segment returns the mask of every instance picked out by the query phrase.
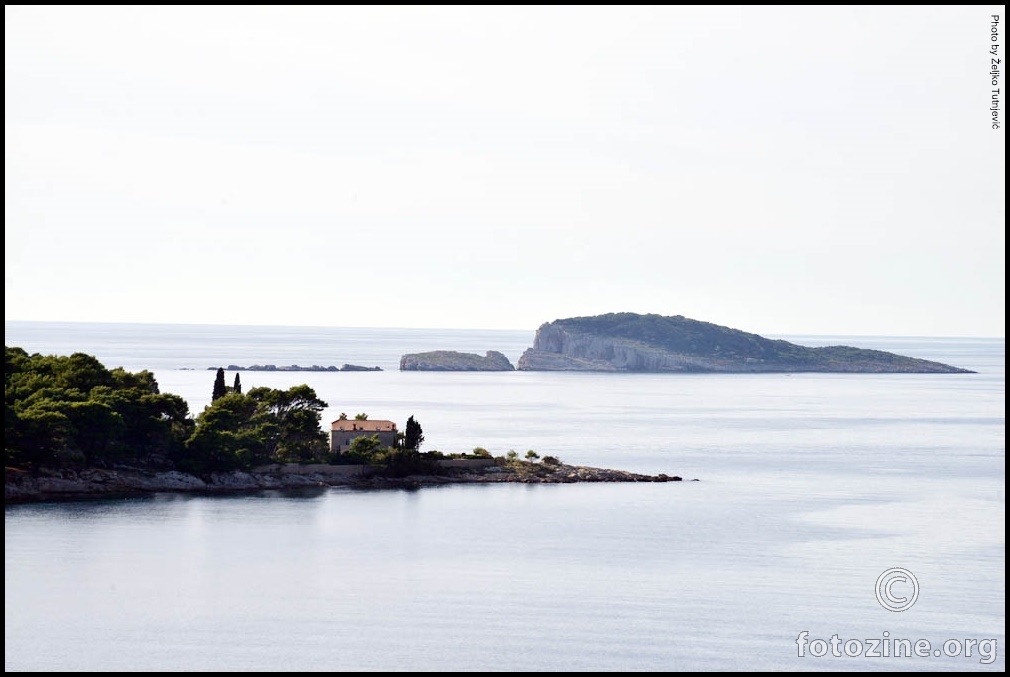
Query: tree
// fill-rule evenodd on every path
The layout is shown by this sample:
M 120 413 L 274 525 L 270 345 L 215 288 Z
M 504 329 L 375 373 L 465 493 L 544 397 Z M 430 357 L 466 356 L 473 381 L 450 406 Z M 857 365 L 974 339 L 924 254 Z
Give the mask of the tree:
M 351 441 L 349 452 L 350 455 L 364 459 L 367 459 L 370 455 L 381 447 L 381 442 L 377 434 L 370 436 L 360 436 Z
M 101 467 L 119 463 L 164 467 L 181 448 L 193 429 L 185 401 L 174 395 L 160 393 L 154 375 L 147 370 L 132 374 L 121 368 L 108 370 L 94 357 L 79 352 L 68 357 L 28 355 L 23 349 L 6 347 L 5 457 L 9 463 L 66 466 L 88 465 Z
M 404 448 L 417 451 L 424 440 L 423 430 L 419 423 L 415 420 L 413 416 L 410 416 L 407 421 L 404 433 Z
M 279 434 L 278 443 L 274 452 L 277 460 L 285 462 L 314 460 L 322 457 L 326 449 L 326 434 L 320 429 L 321 412 L 329 405 L 317 397 L 315 391 L 307 385 L 301 384 L 284 391 L 260 387 L 249 390 L 248 397 L 257 402 L 257 415 L 269 417 L 278 426 Z
M 212 394 L 212 401 L 216 400 L 224 396 L 227 392 L 227 388 L 225 382 L 225 373 L 223 368 L 218 368 Z
M 348 420 L 348 416 L 345 412 L 341 412 L 338 418 L 339 421 Z
M 233 388 L 233 392 L 240 394 L 242 393 L 242 388 L 240 378 L 240 374 L 237 372 L 235 376 Z
M 320 426 L 321 413 L 328 405 L 317 397 L 313 389 L 303 384 L 284 390 L 261 387 L 253 388 L 247 393 L 230 392 L 211 403 L 197 419 L 195 428 L 186 444 L 186 453 L 180 462 L 193 473 L 251 467 L 268 462 L 300 462 L 321 459 L 326 451 L 326 437 Z
M 355 415 L 355 420 L 363 421 L 368 419 L 368 414 L 366 413 L 359 413 Z
M 535 462 L 536 459 L 539 459 L 539 454 L 532 449 L 530 449 L 526 452 L 525 457 L 531 462 Z

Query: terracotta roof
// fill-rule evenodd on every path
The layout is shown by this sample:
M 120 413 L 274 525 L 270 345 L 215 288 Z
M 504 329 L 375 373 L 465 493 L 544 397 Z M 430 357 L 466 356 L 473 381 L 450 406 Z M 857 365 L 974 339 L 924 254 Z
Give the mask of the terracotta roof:
M 333 421 L 331 425 L 331 430 L 336 431 L 358 431 L 371 432 L 392 431 L 396 431 L 396 425 L 393 421 L 385 420 L 363 420 L 346 419 Z

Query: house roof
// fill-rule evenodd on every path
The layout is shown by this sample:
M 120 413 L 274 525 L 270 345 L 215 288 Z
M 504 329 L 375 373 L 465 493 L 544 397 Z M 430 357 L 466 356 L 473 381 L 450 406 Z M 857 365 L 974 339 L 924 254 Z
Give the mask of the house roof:
M 331 431 L 355 431 L 372 432 L 395 431 L 397 426 L 393 421 L 385 420 L 364 420 L 344 419 L 331 422 Z

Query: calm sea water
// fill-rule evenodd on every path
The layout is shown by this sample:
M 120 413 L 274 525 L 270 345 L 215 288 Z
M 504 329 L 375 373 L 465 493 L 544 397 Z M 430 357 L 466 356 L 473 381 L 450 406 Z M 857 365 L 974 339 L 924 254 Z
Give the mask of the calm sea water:
M 450 487 L 385 492 L 341 490 L 220 498 L 156 497 L 152 499 L 6 507 L 5 513 L 5 670 L 448 670 L 1005 669 L 1005 344 L 1004 340 L 855 337 L 785 337 L 808 346 L 840 343 L 885 349 L 978 370 L 969 375 L 645 375 L 528 373 L 444 374 L 396 371 L 400 353 L 431 349 L 500 350 L 514 360 L 532 342 L 532 332 L 6 323 L 5 343 L 44 353 L 88 352 L 110 366 L 153 370 L 163 390 L 185 396 L 195 414 L 210 401 L 214 367 L 230 364 L 361 364 L 386 369 L 376 373 L 242 373 L 244 387 L 310 384 L 328 404 L 325 422 L 344 412 L 403 421 L 413 414 L 425 429 L 428 450 L 534 450 L 569 462 L 699 478 L 680 484 Z M 795 639 L 805 630 L 810 640 L 900 638 L 930 641 L 931 652 L 956 639 L 962 656 L 799 658 Z M 890 567 L 905 567 L 919 580 L 919 598 L 907 612 L 889 612 L 874 597 L 876 577 Z M 962 654 L 968 640 L 995 639 L 998 652 L 990 664 Z

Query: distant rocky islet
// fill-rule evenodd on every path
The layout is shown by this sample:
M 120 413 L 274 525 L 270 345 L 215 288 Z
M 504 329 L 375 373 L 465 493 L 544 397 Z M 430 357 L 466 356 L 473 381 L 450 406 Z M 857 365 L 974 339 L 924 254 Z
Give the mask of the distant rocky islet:
M 644 373 L 973 373 L 968 370 L 937 362 L 876 350 L 847 346 L 808 347 L 686 317 L 628 313 L 612 313 L 603 315 L 562 319 L 543 324 L 537 329 L 532 346 L 523 353 L 515 366 L 501 351 L 489 350 L 484 355 L 448 350 L 402 354 L 399 366 L 400 371 L 484 372 L 525 371 L 566 371 Z M 370 367 L 350 364 L 341 366 L 257 365 L 248 366 L 228 365 L 228 371 L 302 372 L 352 372 L 383 371 L 379 366 Z
M 513 371 L 515 368 L 503 353 L 496 351 L 488 351 L 483 357 L 477 354 L 443 350 L 419 353 L 405 354 L 400 359 L 400 371 Z
M 613 313 L 604 315 L 563 319 L 543 324 L 536 332 L 533 345 L 523 353 L 515 367 L 500 352 L 490 351 L 483 357 L 477 354 L 446 351 L 406 354 L 401 357 L 400 370 L 407 371 L 575 371 L 641 373 L 783 373 L 806 372 L 835 373 L 973 373 L 969 370 L 937 362 L 882 351 L 846 346 L 807 347 L 681 316 L 663 316 L 652 314 Z
M 371 367 L 349 364 L 345 364 L 341 367 L 337 367 L 333 365 L 327 366 L 314 365 L 308 366 L 293 365 L 283 366 L 270 364 L 266 365 L 253 365 L 249 366 L 229 365 L 223 368 L 229 371 L 240 371 L 291 372 L 335 372 L 339 371 L 348 372 L 359 372 L 382 371 L 381 367 L 376 366 Z M 219 367 L 208 367 L 207 370 L 217 370 Z

